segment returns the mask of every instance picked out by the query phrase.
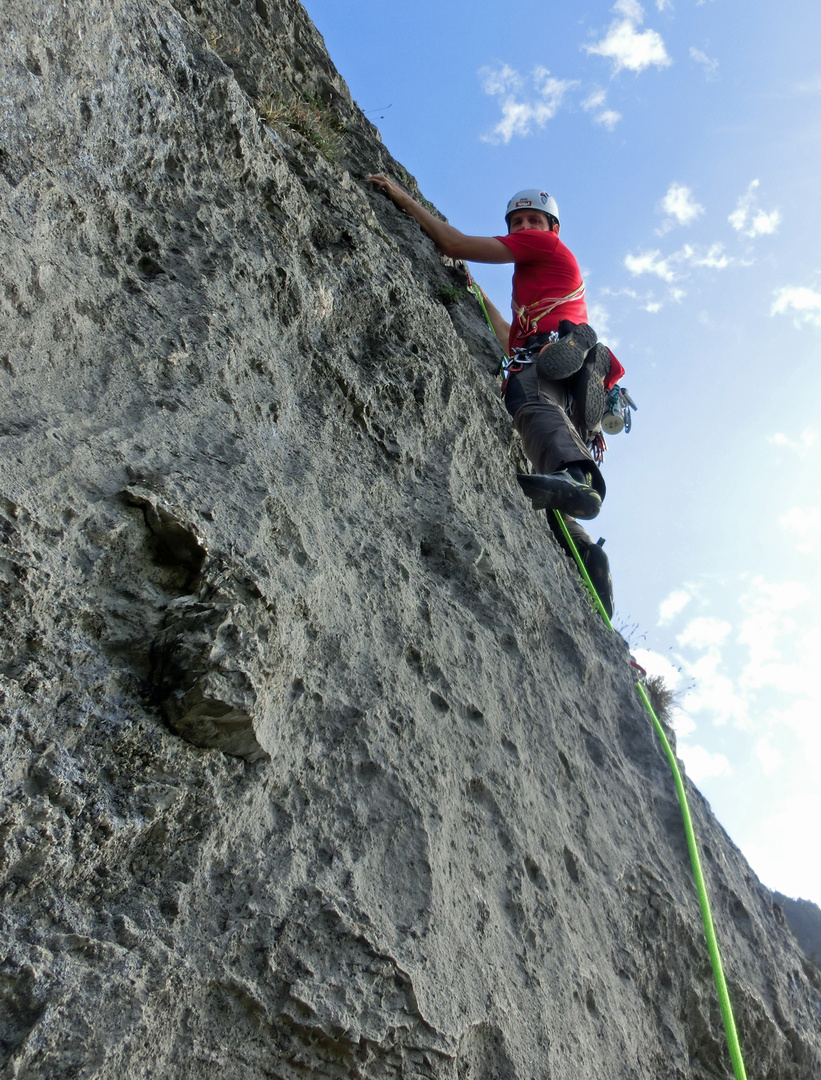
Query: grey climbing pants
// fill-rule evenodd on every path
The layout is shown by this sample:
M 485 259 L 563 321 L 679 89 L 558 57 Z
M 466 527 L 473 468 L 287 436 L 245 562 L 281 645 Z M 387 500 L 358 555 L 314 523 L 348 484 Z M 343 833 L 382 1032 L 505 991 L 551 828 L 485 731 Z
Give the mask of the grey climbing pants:
M 589 451 L 565 412 L 567 398 L 563 383 L 543 379 L 538 376 L 535 364 L 531 364 L 510 378 L 506 394 L 506 403 L 511 412 L 514 406 L 513 425 L 521 439 L 524 451 L 535 473 L 546 474 L 555 472 L 577 463 L 591 474 L 592 485 L 603 499 L 606 492 L 604 480 Z

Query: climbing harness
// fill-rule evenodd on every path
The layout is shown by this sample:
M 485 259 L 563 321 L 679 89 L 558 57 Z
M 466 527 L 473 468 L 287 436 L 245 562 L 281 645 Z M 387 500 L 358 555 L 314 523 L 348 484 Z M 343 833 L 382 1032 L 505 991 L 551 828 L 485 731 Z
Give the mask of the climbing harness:
M 703 925 L 715 983 L 726 1034 L 729 1052 L 736 1080 L 747 1080 L 745 1068 L 712 917 L 693 824 L 683 780 L 676 757 L 665 732 L 653 708 L 643 684 L 640 679 L 637 684 L 637 692 L 652 720 L 654 727 L 670 766 L 682 815 L 685 834 L 701 911 Z M 614 629 L 590 578 L 581 556 L 568 530 L 562 514 L 554 510 L 555 517 L 578 565 L 582 577 L 605 624 L 610 630 Z
M 535 362 L 544 346 L 560 340 L 560 333 L 555 330 L 538 336 L 538 340 L 513 349 L 511 355 L 503 353 L 496 374 L 502 377 L 500 393 L 504 399 L 510 378 Z M 637 406 L 626 389 L 614 384 L 608 391 L 601 426 L 608 434 L 615 434 L 623 430 L 631 431 L 630 409 L 636 410 Z M 597 466 L 602 464 L 607 447 L 602 431 L 589 432 L 588 448 Z M 466 262 L 458 262 L 466 275 L 468 291 L 473 292 L 479 303 L 489 328 L 496 334 L 481 291 L 473 280 Z M 549 303 L 554 306 L 542 312 L 535 321 L 560 304 L 584 294 L 583 283 L 579 290 L 560 300 L 540 301 L 540 305 Z M 624 374 L 624 369 L 609 350 L 611 361 L 610 378 L 604 383 L 607 388 L 610 379 L 616 380 Z M 573 393 L 568 387 L 566 412 L 572 419 L 573 411 Z M 535 323 L 528 336 L 532 335 L 537 329 Z M 524 307 L 517 312 L 525 312 Z
M 563 297 L 555 298 L 544 298 L 529 305 L 521 306 L 513 305 L 513 311 L 517 318 L 522 337 L 528 337 L 538 332 L 538 323 L 546 315 L 551 313 L 564 304 L 582 299 L 585 294 L 585 285 L 583 280 L 579 287 Z

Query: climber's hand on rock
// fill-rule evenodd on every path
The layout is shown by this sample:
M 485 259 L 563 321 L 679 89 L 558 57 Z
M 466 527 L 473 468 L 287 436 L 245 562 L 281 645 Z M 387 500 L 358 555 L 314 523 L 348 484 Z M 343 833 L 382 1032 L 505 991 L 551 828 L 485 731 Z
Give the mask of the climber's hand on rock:
M 385 194 L 398 206 L 404 208 L 407 202 L 412 201 L 409 195 L 401 188 L 385 176 L 381 174 L 375 174 L 367 178 L 367 182 L 371 183 L 377 190 Z

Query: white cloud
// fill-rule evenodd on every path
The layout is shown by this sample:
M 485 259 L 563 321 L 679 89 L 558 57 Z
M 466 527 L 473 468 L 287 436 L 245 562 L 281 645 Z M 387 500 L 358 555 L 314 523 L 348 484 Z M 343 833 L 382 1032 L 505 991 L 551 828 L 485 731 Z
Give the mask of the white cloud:
M 685 245 L 677 255 L 684 261 L 695 267 L 703 267 L 715 269 L 725 269 L 734 261 L 725 254 L 721 243 L 714 243 L 706 251 L 702 252 L 690 245 Z
M 638 0 L 617 0 L 612 10 L 632 21 L 638 23 L 642 23 L 644 16 L 644 12 L 642 7 Z
M 657 31 L 651 30 L 638 31 L 637 27 L 643 22 L 644 14 L 642 7 L 636 0 L 618 0 L 613 10 L 622 17 L 612 22 L 604 38 L 596 44 L 584 47 L 589 54 L 598 55 L 614 61 L 616 73 L 625 68 L 638 73 L 651 66 L 665 67 L 672 63 L 666 51 L 663 40 Z
M 542 129 L 553 118 L 560 107 L 567 91 L 578 84 L 576 81 L 555 79 L 545 67 L 535 67 L 530 77 L 535 93 L 524 93 L 524 100 L 517 100 L 517 93 L 524 89 L 525 83 L 520 74 L 506 64 L 497 69 L 484 68 L 479 71 L 482 88 L 488 95 L 501 97 L 502 118 L 489 135 L 482 135 L 482 141 L 498 144 L 499 142 L 508 143 L 515 135 L 526 136 L 530 134 L 534 124 Z
M 766 212 L 758 207 L 756 191 L 760 183 L 757 179 L 751 182 L 747 190 L 738 200 L 736 208 L 729 216 L 728 220 L 732 227 L 743 236 L 750 238 L 774 233 L 781 221 L 780 211 L 776 209 Z
M 804 286 L 787 286 L 776 290 L 774 294 L 775 298 L 771 307 L 770 315 L 793 313 L 794 317 L 794 324 L 799 328 L 803 323 L 821 327 L 821 293 Z
M 713 75 L 719 66 L 718 60 L 710 58 L 701 50 L 691 47 L 689 51 L 690 58 L 704 67 L 708 77 Z
M 757 740 L 754 750 L 756 756 L 759 760 L 764 776 L 770 776 L 777 772 L 783 765 L 784 759 L 780 750 L 772 744 L 771 736 L 768 734 Z
M 692 598 L 691 593 L 682 589 L 671 592 L 661 603 L 659 607 L 659 625 L 669 622 L 678 614 L 682 611 Z
M 802 581 L 768 582 L 758 576 L 739 602 L 747 613 L 739 628 L 738 643 L 747 647 L 748 659 L 738 684 L 745 689 L 774 688 L 780 692 L 795 695 L 813 691 L 815 674 L 811 651 L 808 649 L 807 663 L 802 661 L 801 648 L 806 625 L 811 625 L 811 593 Z M 812 645 L 816 643 L 815 635 L 811 635 Z M 809 612 L 799 610 L 809 607 Z
M 686 676 L 695 682 L 682 701 L 682 710 L 686 713 L 708 713 L 713 715 L 713 724 L 721 726 L 731 719 L 737 726 L 746 727 L 749 722 L 747 697 L 739 692 L 732 678 L 718 671 L 723 661 L 717 649 L 710 649 L 693 662 L 683 661 L 683 669 Z
M 684 185 L 672 182 L 661 203 L 662 209 L 668 218 L 668 229 L 674 224 L 689 225 L 704 212 L 704 207 L 694 200 L 692 191 Z
M 616 125 L 621 119 L 623 115 L 612 109 L 607 109 L 595 117 L 596 122 L 604 126 L 612 132 Z
M 591 111 L 599 108 L 603 106 L 606 99 L 606 91 L 602 90 L 598 90 L 592 92 L 582 103 L 582 107 L 587 111 Z
M 794 86 L 796 93 L 803 94 L 808 94 L 813 95 L 821 93 L 821 75 L 816 75 L 805 81 Z
M 796 453 L 802 457 L 806 457 L 818 437 L 818 433 L 810 429 L 805 429 L 801 434 L 798 439 L 793 439 L 782 433 L 776 433 L 766 437 L 766 441 L 772 445 L 784 447 Z
M 687 268 L 725 269 L 736 261 L 725 254 L 721 243 L 715 243 L 705 250 L 700 247 L 687 244 L 677 251 L 663 257 L 658 249 L 636 255 L 628 254 L 624 260 L 624 265 L 633 276 L 652 274 L 669 284 L 687 275 Z M 672 299 L 681 299 L 686 293 L 678 292 Z
M 599 302 L 593 302 L 588 305 L 589 324 L 594 327 L 600 340 L 607 340 L 608 344 L 614 349 L 618 346 L 618 339 L 611 336 L 610 327 L 610 311 Z
M 741 847 L 756 872 L 767 886 L 795 898 L 809 899 L 821 904 L 821 860 L 808 856 L 807 830 L 821 819 L 821 789 L 816 785 L 792 796 L 774 813 L 763 819 L 755 818 L 747 835 L 739 837 Z
M 605 108 L 606 90 L 595 90 L 581 103 L 584 110 L 594 114 L 593 118 L 595 122 L 600 124 L 612 131 L 621 119 L 621 114 L 611 109 Z
M 675 256 L 691 266 L 719 269 L 725 269 L 734 261 L 724 254 L 722 243 L 714 243 L 705 251 L 690 245 L 685 245 Z
M 732 628 L 728 622 L 708 616 L 702 616 L 692 619 L 677 637 L 678 645 L 691 647 L 701 650 L 714 648 L 724 643 Z
M 778 524 L 791 538 L 797 551 L 803 554 L 813 554 L 821 550 L 821 509 L 816 505 L 806 507 L 793 507 L 778 519 Z
M 505 63 L 501 68 L 495 70 L 488 67 L 480 69 L 479 74 L 482 79 L 482 88 L 485 93 L 492 96 L 507 93 L 513 90 L 521 89 L 523 84 L 520 74 Z
M 604 286 L 601 290 L 602 295 L 617 297 L 626 297 L 634 301 L 644 310 L 650 313 L 656 313 L 663 307 L 663 303 L 655 298 L 652 289 L 643 295 L 631 288 L 621 288 L 617 290 Z M 677 290 L 670 289 L 669 293 L 672 298 L 678 300 L 687 294 L 680 290 L 680 295 L 672 296 Z
M 635 256 L 631 254 L 625 255 L 624 265 L 633 276 L 638 276 L 646 273 L 653 274 L 668 283 L 675 281 L 676 275 L 669 264 L 669 260 L 662 258 L 660 250 L 655 250 L 650 252 L 645 252 Z
M 814 763 L 818 761 L 821 750 L 821 730 L 817 718 L 821 709 L 821 689 L 815 681 L 808 688 L 808 692 L 803 695 L 797 695 L 789 705 L 778 713 L 770 715 L 770 727 L 774 729 L 780 726 L 789 730 L 797 739 L 801 749 L 800 760 L 811 770 L 814 783 L 817 787 L 817 777 Z M 799 655 L 810 664 L 813 671 L 817 661 L 820 627 L 816 627 L 800 644 Z M 817 651 L 812 655 L 807 655 L 813 646 Z M 799 760 L 793 755 L 792 761 Z
M 713 753 L 698 745 L 690 746 L 679 743 L 678 753 L 684 762 L 687 774 L 694 783 L 698 784 L 709 778 L 715 777 L 728 776 L 732 774 L 732 769 L 726 756 L 720 753 Z

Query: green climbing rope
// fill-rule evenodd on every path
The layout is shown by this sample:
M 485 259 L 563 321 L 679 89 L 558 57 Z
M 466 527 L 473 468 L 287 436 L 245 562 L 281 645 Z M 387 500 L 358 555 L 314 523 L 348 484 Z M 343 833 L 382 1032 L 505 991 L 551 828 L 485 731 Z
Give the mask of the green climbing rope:
M 746 1073 L 711 912 L 692 820 L 683 780 L 675 755 L 643 685 L 638 681 L 637 688 L 640 699 L 649 713 L 671 769 L 682 815 L 687 843 L 700 906 L 705 935 L 735 1077 L 735 1080 L 747 1080 Z M 599 597 L 577 548 L 568 530 L 562 514 L 554 509 L 555 517 L 572 553 L 595 605 L 606 626 L 613 631 L 612 623 Z M 473 282 L 465 263 L 469 290 L 475 293 L 490 329 L 494 330 L 480 290 Z
M 747 1080 L 746 1073 L 736 1027 L 702 869 L 695 833 L 684 784 L 677 760 L 664 730 L 652 706 L 644 686 L 638 681 L 637 688 L 640 699 L 649 713 L 671 769 L 683 820 L 685 833 L 700 906 L 705 935 L 727 1039 L 729 1052 L 736 1080 Z M 562 514 L 554 510 L 554 514 L 599 612 L 610 630 L 614 629 L 598 596 L 577 548 L 567 528 Z
M 708 896 L 701 865 L 695 831 L 683 779 L 670 743 L 641 682 L 635 684 L 643 705 L 648 712 L 672 771 L 690 857 L 707 945 L 727 1040 L 736 1080 L 748 1080 L 745 1068 L 729 995 Z M 589 575 L 563 517 L 558 510 L 553 510 L 557 522 L 579 568 L 582 578 L 605 625 L 612 631 L 613 626 Z M 473 281 L 465 263 L 469 290 L 475 294 L 489 327 L 494 330 L 480 289 Z

